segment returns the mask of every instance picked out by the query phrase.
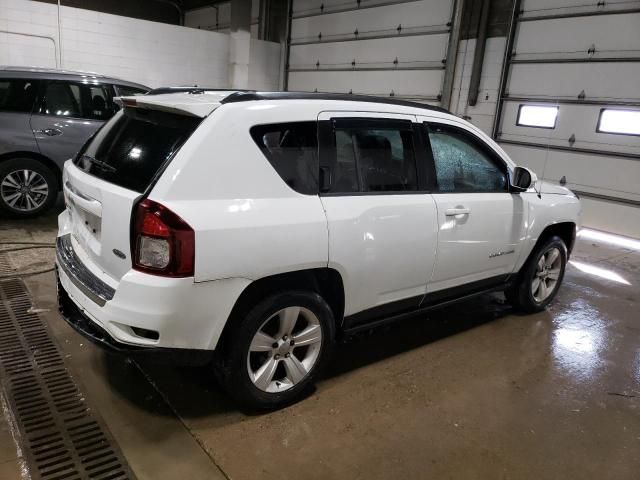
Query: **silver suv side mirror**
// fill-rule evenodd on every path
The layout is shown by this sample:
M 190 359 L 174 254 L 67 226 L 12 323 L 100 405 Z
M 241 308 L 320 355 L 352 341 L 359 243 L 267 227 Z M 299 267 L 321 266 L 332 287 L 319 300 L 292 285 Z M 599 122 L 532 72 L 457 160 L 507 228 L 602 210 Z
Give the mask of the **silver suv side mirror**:
M 536 174 L 528 168 L 518 166 L 514 168 L 511 184 L 511 191 L 516 192 L 523 192 L 534 186 L 537 180 Z

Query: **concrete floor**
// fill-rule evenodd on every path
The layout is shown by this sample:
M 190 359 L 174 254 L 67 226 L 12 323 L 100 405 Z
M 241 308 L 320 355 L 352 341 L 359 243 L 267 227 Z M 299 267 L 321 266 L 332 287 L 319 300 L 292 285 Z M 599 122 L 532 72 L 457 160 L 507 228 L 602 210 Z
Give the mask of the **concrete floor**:
M 29 277 L 27 282 L 37 308 L 42 309 L 75 374 L 102 415 L 139 479 L 212 478 L 253 479 L 400 478 L 637 479 L 640 471 L 640 251 L 580 239 L 572 260 L 619 275 L 615 281 L 570 266 L 556 301 L 548 311 L 529 316 L 513 315 L 497 294 L 396 325 L 339 347 L 332 367 L 309 398 L 285 410 L 262 415 L 245 414 L 220 392 L 207 368 L 184 368 L 136 363 L 107 355 L 72 331 L 56 313 L 54 280 L 52 273 Z M 54 240 L 55 215 L 32 222 L 0 221 L 0 240 Z M 20 460 L 6 422 L 0 421 L 0 479 L 20 478 Z M 12 260 L 23 268 L 53 259 L 52 252 L 39 250 Z

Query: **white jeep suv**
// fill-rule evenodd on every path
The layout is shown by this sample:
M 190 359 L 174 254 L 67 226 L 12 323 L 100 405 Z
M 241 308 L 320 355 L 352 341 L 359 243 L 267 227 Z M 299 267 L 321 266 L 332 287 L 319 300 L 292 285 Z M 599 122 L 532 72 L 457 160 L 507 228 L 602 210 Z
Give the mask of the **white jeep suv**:
M 476 127 L 438 108 L 409 102 L 352 95 L 215 91 L 197 91 L 121 98 L 122 109 L 90 139 L 73 161 L 67 162 L 62 176 L 67 209 L 60 215 L 57 254 L 60 312 L 82 334 L 113 350 L 142 355 L 169 354 L 178 361 L 201 362 L 209 360 L 229 393 L 252 408 L 275 408 L 296 400 L 318 375 L 337 338 L 480 293 L 501 290 L 516 308 L 531 312 L 543 309 L 558 291 L 579 222 L 580 202 L 568 189 L 541 182 L 527 169 L 516 167 L 500 147 Z

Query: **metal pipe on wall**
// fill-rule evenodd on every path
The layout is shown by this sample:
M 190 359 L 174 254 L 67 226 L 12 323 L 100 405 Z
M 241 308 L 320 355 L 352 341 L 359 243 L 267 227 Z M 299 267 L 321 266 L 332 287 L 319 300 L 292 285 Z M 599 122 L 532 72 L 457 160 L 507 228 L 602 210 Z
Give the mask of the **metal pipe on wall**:
M 182 7 L 177 3 L 173 1 L 169 0 L 155 0 L 155 1 L 173 6 L 176 9 L 178 13 L 178 24 L 182 26 L 184 25 L 184 11 Z
M 468 97 L 468 105 L 472 106 L 476 105 L 479 92 L 479 88 L 481 77 L 485 50 L 487 38 L 487 29 L 489 20 L 490 0 L 482 0 L 481 13 L 478 26 L 478 32 L 474 54 Z
M 291 39 L 292 24 L 293 14 L 293 0 L 288 0 L 287 13 L 288 18 L 286 26 L 285 47 L 284 66 L 282 74 L 283 76 L 282 87 L 283 91 L 288 91 L 288 83 L 290 55 Z
M 56 58 L 57 67 L 62 68 L 63 63 L 62 52 L 61 28 L 61 11 L 60 13 L 61 6 L 61 2 L 62 1 L 58 0 L 57 5 L 57 15 L 58 37 L 58 43 L 59 49 L 58 47 L 59 62 Z
M 513 47 L 515 39 L 518 18 L 521 6 L 521 0 L 514 0 L 509 26 L 505 51 L 501 73 L 496 108 L 496 113 L 494 120 L 492 131 L 492 138 L 497 141 L 498 131 L 501 123 L 503 104 L 503 96 L 504 98 L 509 73 Z
M 56 68 L 60 68 L 59 59 L 59 46 L 56 40 L 53 36 L 42 35 L 26 33 L 15 31 L 1 29 L 0 33 L 7 34 L 11 34 L 29 37 L 41 38 L 49 40 L 53 43 L 54 49 L 54 53 Z
M 446 109 L 450 109 L 451 98 L 452 94 L 454 77 L 457 60 L 457 54 L 461 36 L 462 15 L 464 8 L 465 0 L 454 0 L 454 4 L 451 23 L 451 30 L 448 43 L 446 60 L 445 65 L 445 71 L 443 81 L 441 99 L 441 106 Z

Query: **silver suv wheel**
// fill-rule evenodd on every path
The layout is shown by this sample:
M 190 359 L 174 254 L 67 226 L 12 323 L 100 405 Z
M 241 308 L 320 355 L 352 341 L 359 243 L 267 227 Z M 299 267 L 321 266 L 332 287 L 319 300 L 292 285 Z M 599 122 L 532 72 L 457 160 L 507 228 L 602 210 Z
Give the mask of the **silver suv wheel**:
M 247 367 L 250 379 L 257 388 L 268 393 L 277 393 L 286 391 L 305 379 L 316 363 L 322 346 L 322 329 L 318 317 L 311 311 L 303 307 L 291 306 L 280 310 L 267 319 L 256 332 L 250 345 L 247 357 Z
M 554 291 L 557 283 L 560 276 L 562 259 L 559 248 L 553 247 L 542 254 L 536 266 L 536 270 L 531 283 L 531 292 L 536 302 L 541 303 L 545 301 Z
M 49 185 L 43 176 L 39 173 L 35 171 L 26 169 L 12 171 L 6 174 L 0 181 L 0 195 L 5 204 L 14 210 L 21 212 L 31 212 L 41 207 L 46 202 L 49 195 Z

